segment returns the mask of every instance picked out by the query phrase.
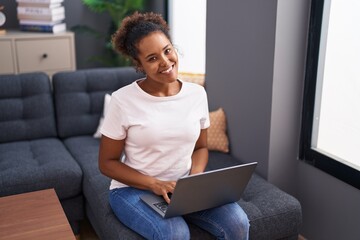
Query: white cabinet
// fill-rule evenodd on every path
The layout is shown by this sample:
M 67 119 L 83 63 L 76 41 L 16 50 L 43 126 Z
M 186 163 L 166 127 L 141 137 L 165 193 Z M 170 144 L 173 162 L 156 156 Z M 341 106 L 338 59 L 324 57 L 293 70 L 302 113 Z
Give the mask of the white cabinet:
M 0 35 L 0 74 L 24 73 L 28 72 L 41 71 L 46 73 L 50 76 L 59 71 L 76 70 L 74 38 L 74 33 L 68 32 L 54 34 L 46 33 L 35 33 L 15 31 L 7 31 L 5 35 Z
M 13 50 L 11 41 L 4 41 L 0 40 L 0 73 L 14 73 L 15 71 L 15 64 L 14 62 L 15 58 L 13 54 Z

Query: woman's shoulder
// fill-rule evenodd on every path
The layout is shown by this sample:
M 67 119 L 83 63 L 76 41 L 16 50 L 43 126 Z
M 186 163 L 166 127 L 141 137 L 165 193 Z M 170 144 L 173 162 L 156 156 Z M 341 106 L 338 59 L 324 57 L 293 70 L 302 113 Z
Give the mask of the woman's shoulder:
M 205 88 L 202 85 L 195 83 L 183 81 L 184 80 L 179 79 L 182 83 L 185 90 L 185 91 L 193 93 L 204 93 L 206 94 Z
M 115 91 L 114 91 L 112 95 L 114 96 L 121 97 L 125 97 L 130 95 L 128 94 L 132 95 L 130 94 L 134 94 L 136 93 L 135 89 L 136 91 L 136 87 L 135 85 L 138 80 L 135 80 L 135 81 L 118 89 Z
M 184 86 L 188 88 L 197 90 L 202 91 L 204 90 L 204 87 L 201 85 L 197 83 L 190 82 L 182 80 L 183 79 L 177 79 L 181 81 Z

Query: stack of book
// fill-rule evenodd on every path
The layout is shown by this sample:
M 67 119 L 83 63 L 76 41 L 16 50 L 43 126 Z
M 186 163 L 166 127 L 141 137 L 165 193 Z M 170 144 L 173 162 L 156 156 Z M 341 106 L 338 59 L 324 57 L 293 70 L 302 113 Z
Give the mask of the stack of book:
M 16 0 L 18 4 L 17 9 L 17 15 L 19 22 L 20 30 L 24 31 L 43 32 L 57 33 L 66 31 L 65 15 L 65 11 L 64 6 L 61 5 L 64 0 Z

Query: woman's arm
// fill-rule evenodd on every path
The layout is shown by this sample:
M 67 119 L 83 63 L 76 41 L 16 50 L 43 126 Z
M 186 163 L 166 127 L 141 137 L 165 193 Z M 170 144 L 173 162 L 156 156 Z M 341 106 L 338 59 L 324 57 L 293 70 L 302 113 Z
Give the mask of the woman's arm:
M 200 135 L 195 145 L 195 148 L 192 157 L 192 166 L 190 171 L 190 175 L 198 173 L 204 172 L 205 169 L 208 162 L 208 157 L 207 138 L 207 129 L 202 129 L 200 133 Z
M 153 192 L 158 195 L 162 195 L 166 201 L 170 201 L 167 194 L 169 192 L 173 192 L 176 182 L 174 181 L 161 181 L 153 177 L 145 175 L 119 161 L 119 159 L 124 148 L 125 140 L 114 140 L 103 135 L 101 138 L 99 153 L 99 168 L 101 173 L 109 177 L 125 184 L 129 186 L 141 189 L 154 191 Z

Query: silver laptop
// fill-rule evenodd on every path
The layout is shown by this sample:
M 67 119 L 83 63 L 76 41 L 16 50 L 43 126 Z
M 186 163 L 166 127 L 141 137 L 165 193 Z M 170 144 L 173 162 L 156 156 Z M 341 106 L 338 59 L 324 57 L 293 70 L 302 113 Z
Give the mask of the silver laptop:
M 142 195 L 141 199 L 164 218 L 168 218 L 182 215 L 219 206 L 229 203 L 238 201 L 246 187 L 257 165 L 257 161 L 252 163 L 244 164 L 206 172 L 198 174 L 187 176 L 179 179 L 172 195 L 170 204 L 167 204 L 163 197 L 150 193 Z

